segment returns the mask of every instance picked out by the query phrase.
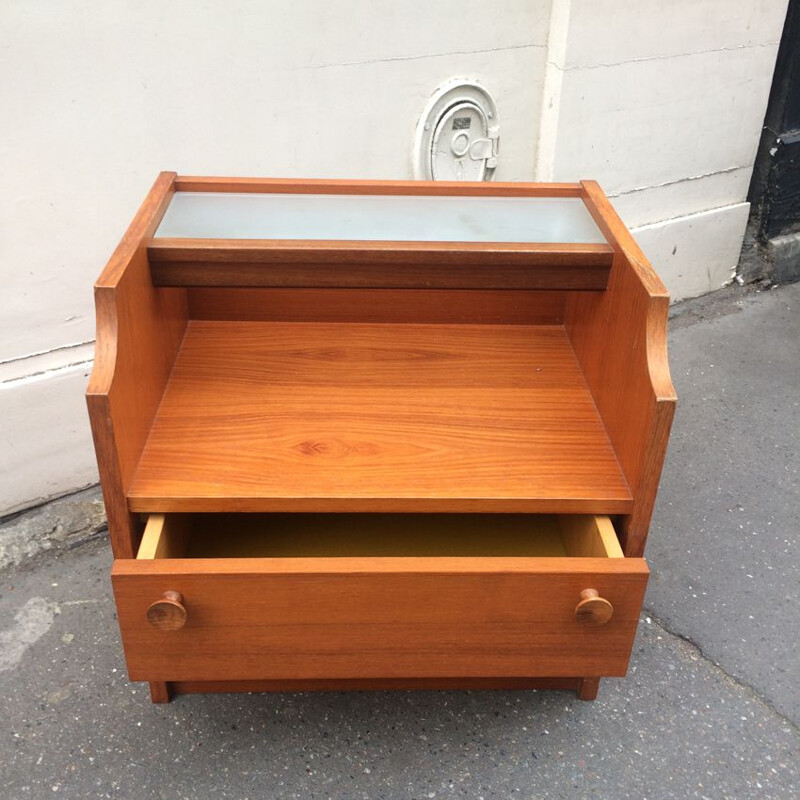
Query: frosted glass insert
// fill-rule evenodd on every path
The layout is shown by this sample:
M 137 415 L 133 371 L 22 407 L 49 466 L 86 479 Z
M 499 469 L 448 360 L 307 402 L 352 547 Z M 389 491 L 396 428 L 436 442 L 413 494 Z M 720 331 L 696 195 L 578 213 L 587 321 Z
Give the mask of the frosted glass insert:
M 605 243 L 604 239 L 580 198 L 438 196 L 269 194 L 234 193 L 177 192 L 174 196 L 156 233 L 157 238 L 279 239 L 394 241 L 528 242 L 551 243 Z

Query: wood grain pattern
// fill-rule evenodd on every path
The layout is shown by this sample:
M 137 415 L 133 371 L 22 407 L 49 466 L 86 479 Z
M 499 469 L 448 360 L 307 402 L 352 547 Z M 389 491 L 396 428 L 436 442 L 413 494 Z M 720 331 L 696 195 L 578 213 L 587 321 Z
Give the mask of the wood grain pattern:
M 556 326 L 502 326 L 205 322 L 191 321 L 128 496 L 132 511 L 491 511 L 557 513 L 626 513 L 632 498 L 563 328 Z
M 132 680 L 197 681 L 218 680 L 378 678 L 499 677 L 625 674 L 648 574 L 645 562 L 639 559 L 413 558 L 116 560 L 112 576 L 129 673 Z M 156 631 L 146 620 L 147 608 L 166 589 L 181 592 L 188 613 L 186 625 L 178 631 Z M 582 590 L 593 586 L 614 605 L 614 617 L 601 628 L 585 628 L 576 621 L 574 611 Z
M 359 322 L 503 324 L 559 324 L 563 322 L 566 294 L 555 291 L 493 290 L 424 290 L 338 289 L 188 288 L 189 316 L 193 319 L 219 320 L 306 322 Z
M 381 181 L 370 180 L 255 178 L 177 176 L 175 183 L 175 191 L 265 193 L 357 194 L 430 195 L 473 195 L 531 197 L 541 196 L 564 197 L 580 197 L 584 191 L 579 183 L 468 182 Z
M 155 286 L 326 288 L 441 289 L 527 289 L 600 291 L 606 288 L 613 252 L 607 244 L 545 244 L 434 242 L 177 239 L 152 239 L 147 249 L 153 282 Z
M 633 508 L 620 522 L 625 554 L 640 557 L 644 550 L 676 401 L 668 366 L 666 336 L 669 296 L 664 286 L 596 183 L 585 181 L 586 204 L 604 234 L 614 247 L 615 257 L 607 291 L 603 293 L 570 296 L 567 301 L 566 326 L 570 339 L 634 497 Z
M 146 439 L 186 325 L 187 313 L 185 289 L 153 289 L 144 241 L 152 235 L 165 211 L 173 191 L 174 173 L 161 173 L 95 286 L 97 329 L 94 366 L 87 390 L 87 401 L 113 550 L 116 557 L 132 557 L 139 537 L 139 526 L 127 509 L 126 492 Z

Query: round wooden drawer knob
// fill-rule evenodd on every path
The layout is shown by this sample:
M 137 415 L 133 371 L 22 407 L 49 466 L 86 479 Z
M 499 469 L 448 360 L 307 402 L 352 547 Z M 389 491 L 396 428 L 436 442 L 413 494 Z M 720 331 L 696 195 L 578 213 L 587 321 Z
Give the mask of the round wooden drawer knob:
M 583 625 L 591 627 L 600 626 L 606 624 L 611 618 L 613 614 L 613 605 L 607 600 L 599 595 L 598 591 L 594 589 L 585 589 L 580 596 L 580 600 L 575 609 L 575 615 L 578 622 Z
M 187 612 L 183 602 L 183 596 L 177 591 L 166 591 L 160 599 L 150 605 L 146 614 L 148 622 L 154 627 L 160 630 L 170 631 L 177 630 L 183 627 L 187 618 Z

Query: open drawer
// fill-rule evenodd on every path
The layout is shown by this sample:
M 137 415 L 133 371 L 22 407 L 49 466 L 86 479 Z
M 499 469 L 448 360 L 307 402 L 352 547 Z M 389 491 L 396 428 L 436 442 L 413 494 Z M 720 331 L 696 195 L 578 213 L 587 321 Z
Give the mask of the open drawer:
M 620 676 L 625 674 L 648 575 L 644 559 L 623 558 L 611 521 L 604 516 L 409 514 L 151 514 L 136 559 L 116 559 L 112 576 L 130 679 L 158 681 L 208 681 L 305 679 Z

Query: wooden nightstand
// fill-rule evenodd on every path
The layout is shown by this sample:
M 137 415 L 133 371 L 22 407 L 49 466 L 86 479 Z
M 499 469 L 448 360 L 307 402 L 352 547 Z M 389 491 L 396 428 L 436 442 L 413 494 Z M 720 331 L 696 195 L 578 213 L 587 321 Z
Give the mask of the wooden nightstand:
M 130 679 L 149 681 L 154 702 L 165 702 L 173 692 L 367 688 L 568 687 L 592 700 L 600 677 L 625 675 L 648 575 L 642 556 L 675 404 L 666 358 L 667 292 L 596 184 L 461 184 L 190 178 L 161 174 L 96 285 L 97 349 L 88 402 L 115 559 L 112 576 Z

